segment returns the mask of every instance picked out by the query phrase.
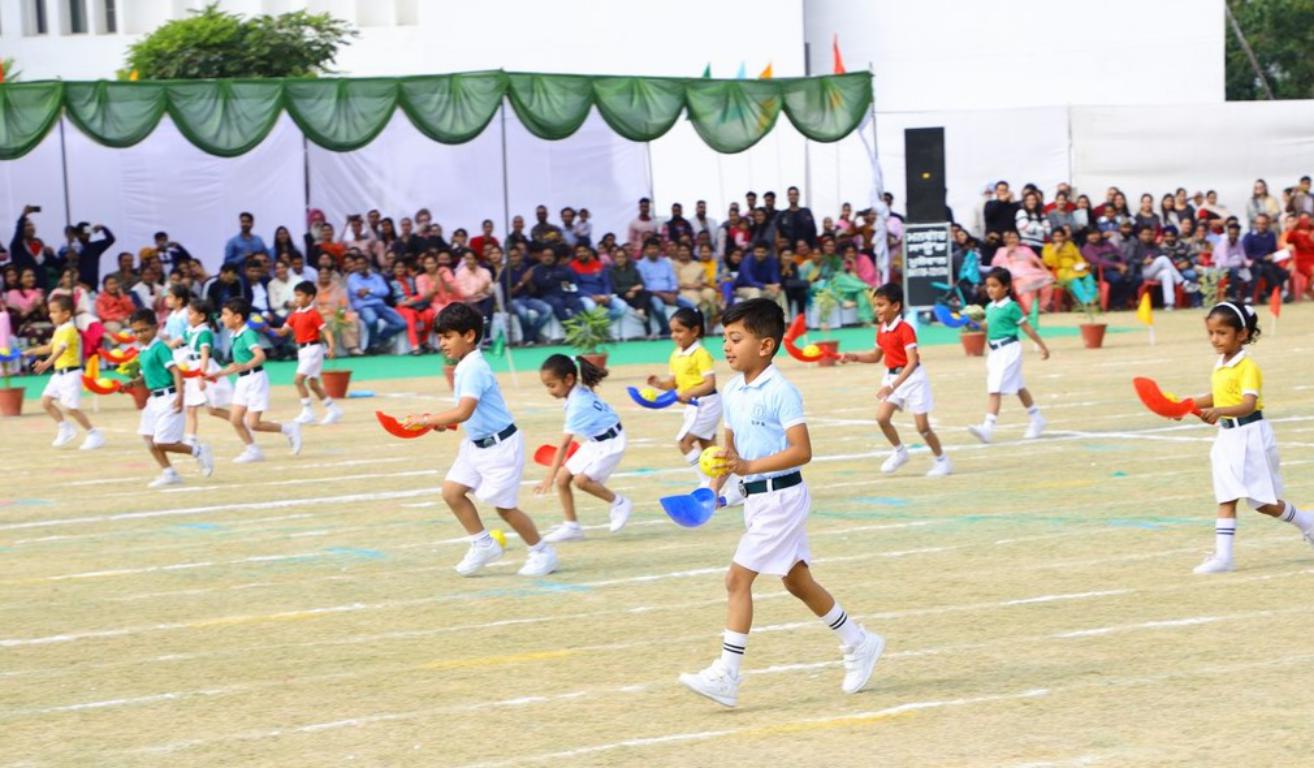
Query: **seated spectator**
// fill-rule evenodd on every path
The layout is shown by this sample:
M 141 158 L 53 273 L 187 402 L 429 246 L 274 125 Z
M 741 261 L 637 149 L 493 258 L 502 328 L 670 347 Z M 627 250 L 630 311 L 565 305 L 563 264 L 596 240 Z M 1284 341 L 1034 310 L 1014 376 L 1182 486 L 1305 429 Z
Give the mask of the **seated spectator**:
M 1190 300 L 1191 306 L 1199 307 L 1203 300 L 1199 293 L 1198 272 L 1196 262 L 1192 257 L 1190 246 L 1179 239 L 1177 228 L 1166 225 L 1162 231 L 1162 240 L 1160 244 L 1160 252 L 1171 260 L 1184 279 L 1184 287 Z
M 1288 235 L 1288 245 L 1293 253 L 1293 259 L 1292 268 L 1300 273 L 1303 277 L 1305 282 L 1304 287 L 1306 296 L 1314 300 L 1314 222 L 1309 214 L 1301 213 L 1298 217 L 1294 228 Z
M 965 230 L 960 228 L 953 231 L 952 263 L 956 292 L 950 296 L 958 303 L 951 303 L 951 307 L 958 309 L 967 304 L 979 303 L 985 299 L 983 280 L 981 269 L 982 260 L 979 243 Z M 846 250 L 846 258 L 851 247 Z
M 359 316 L 350 309 L 350 303 L 344 283 L 338 279 L 334 271 L 328 268 L 319 272 L 316 279 L 317 291 L 315 298 L 315 307 L 325 322 L 326 326 L 335 337 L 335 342 L 351 356 L 360 356 L 364 352 L 360 349 Z
M 1185 279 L 1169 257 L 1163 254 L 1155 242 L 1154 231 L 1150 226 L 1137 230 L 1137 240 L 1132 252 L 1139 266 L 1143 281 L 1157 281 L 1160 285 L 1164 309 L 1171 312 L 1175 307 L 1176 286 L 1185 284 Z
M 1154 211 L 1154 197 L 1149 194 L 1142 194 L 1139 201 L 1139 208 L 1132 220 L 1135 229 L 1152 228 L 1157 239 L 1162 230 L 1164 223 L 1160 216 Z
M 1084 232 L 1094 227 L 1095 221 L 1089 197 L 1085 195 L 1081 195 L 1077 197 L 1074 209 L 1072 212 L 1072 228 L 1074 233 Z
M 300 282 L 307 281 L 317 284 L 317 274 L 318 270 L 314 267 L 307 264 L 303 256 L 298 252 L 291 254 L 287 261 L 288 273 L 288 279 L 290 284 L 294 286 Z
M 490 245 L 500 247 L 500 242 L 494 235 L 494 222 L 490 219 L 484 219 L 481 225 L 481 233 L 470 240 L 469 247 L 484 265 L 500 266 L 500 264 L 493 264 L 489 260 L 486 250 Z
M 1052 232 L 1049 242 L 1042 248 L 1042 261 L 1054 274 L 1059 284 L 1065 286 L 1072 281 L 1084 278 L 1091 274 L 1090 267 L 1077 248 L 1071 241 L 1063 229 Z
M 531 270 L 531 279 L 536 297 L 550 306 L 553 313 L 559 321 L 563 322 L 576 314 L 584 311 L 584 307 L 579 298 L 577 285 L 574 272 L 566 266 L 557 263 L 557 252 L 549 245 L 543 245 L 540 249 L 539 261 Z
M 406 322 L 408 338 L 411 348 L 409 354 L 418 355 L 431 350 L 428 342 L 436 314 L 432 307 L 432 301 L 418 289 L 418 285 L 405 261 L 397 261 L 393 267 L 393 277 L 390 283 L 394 307 Z
M 491 322 L 494 305 L 492 273 L 480 263 L 473 251 L 464 248 L 460 266 L 454 272 L 454 280 L 460 292 L 461 300 L 478 310 L 484 317 L 486 322 Z
M 117 259 L 117 268 L 115 272 L 109 273 L 115 276 L 121 286 L 130 286 L 135 285 L 139 278 L 138 272 L 134 267 L 134 255 L 130 252 L 125 251 L 118 254 Z
M 152 263 L 146 265 L 141 271 L 139 278 L 136 283 L 132 285 L 130 290 L 134 301 L 139 308 L 148 309 L 156 312 L 157 316 L 167 316 L 168 311 L 164 303 L 165 290 L 156 266 Z
M 1225 271 L 1227 276 L 1227 297 L 1233 301 L 1245 301 L 1251 297 L 1251 263 L 1245 253 L 1240 234 L 1241 225 L 1237 222 L 1231 222 L 1227 225 L 1225 237 L 1215 244 L 1211 253 L 1211 260 L 1214 268 Z
M 693 260 L 690 247 L 682 244 L 676 247 L 676 261 L 674 268 L 681 297 L 696 306 L 707 320 L 709 326 L 713 324 L 710 319 L 716 316 L 718 292 L 707 280 L 707 271 L 703 263 Z
M 287 260 L 277 260 L 274 266 L 274 277 L 268 281 L 266 288 L 268 292 L 268 300 L 271 310 L 279 316 L 285 318 L 297 308 L 293 296 L 295 286 L 306 278 L 302 277 L 294 278 L 291 274 Z
M 12 328 L 18 336 L 27 339 L 31 345 L 39 345 L 49 338 L 53 330 L 53 326 L 49 321 L 44 290 L 38 287 L 36 270 L 30 267 L 22 270 L 16 281 L 6 292 L 4 298 L 4 310 L 8 311 Z
M 991 267 L 1002 267 L 1009 270 L 1019 303 L 1024 311 L 1029 313 L 1033 302 L 1039 299 L 1042 308 L 1050 305 L 1052 298 L 1052 287 L 1056 279 L 1037 254 L 1030 248 L 1022 244 L 1016 232 L 1003 232 L 1003 245 L 996 251 L 991 263 Z
M 212 307 L 222 307 L 225 301 L 235 298 L 241 298 L 249 301 L 250 296 L 241 280 L 237 264 L 223 264 L 217 277 L 206 290 L 205 297 Z
M 445 251 L 439 253 L 427 252 L 421 260 L 422 272 L 415 277 L 416 287 L 420 294 L 429 301 L 435 317 L 446 306 L 461 300 L 461 294 L 450 265 L 450 254 Z
M 532 271 L 533 267 L 524 257 L 523 248 L 518 245 L 512 247 L 508 254 L 508 260 L 504 269 L 506 273 L 499 276 L 499 282 L 504 286 L 509 286 L 506 298 L 510 309 L 517 316 L 521 329 L 521 337 L 526 345 L 532 345 L 542 341 L 542 330 L 553 315 L 553 307 L 547 303 L 536 297 Z
M 348 297 L 352 307 L 361 319 L 370 335 L 370 350 L 380 353 L 393 337 L 406 330 L 405 320 L 385 302 L 391 292 L 384 278 L 373 271 L 369 259 L 362 257 L 352 260 L 353 271 L 347 278 Z
M 580 244 L 574 248 L 575 258 L 568 264 L 575 275 L 581 302 L 587 311 L 600 306 L 607 308 L 609 316 L 614 322 L 624 316 L 627 306 L 623 300 L 614 294 L 610 278 L 610 269 L 597 259 L 593 250 L 588 245 Z
M 115 274 L 106 275 L 103 281 L 103 289 L 97 297 L 95 304 L 95 313 L 107 331 L 113 333 L 122 330 L 137 307 L 132 298 L 122 290 L 121 283 Z
M 506 241 L 507 249 L 518 245 L 527 249 L 531 246 L 531 239 L 524 231 L 525 222 L 522 216 L 517 215 L 512 218 L 512 230 L 507 234 Z
M 335 269 L 340 270 L 344 268 L 347 249 L 346 245 L 333 239 L 334 231 L 332 225 L 323 222 L 318 229 L 318 239 L 309 246 L 307 255 L 311 262 L 320 270 L 324 269 L 324 256 L 328 256 L 328 261 Z
M 747 299 L 763 297 L 772 299 L 787 312 L 786 295 L 783 290 L 780 268 L 777 259 L 770 255 L 768 243 L 760 240 L 754 243 L 752 255 L 742 262 L 735 284 L 735 296 L 739 299 Z
M 1122 252 L 1105 238 L 1103 233 L 1098 230 L 1088 231 L 1086 244 L 1080 249 L 1084 259 L 1095 268 L 1098 279 L 1109 285 L 1109 306 L 1113 308 L 1125 308 L 1139 283 L 1138 270 L 1128 263 Z
M 1289 277 L 1289 273 L 1280 263 L 1277 251 L 1277 238 L 1270 228 L 1271 221 L 1267 215 L 1261 214 L 1256 217 L 1255 229 L 1243 236 L 1242 245 L 1247 258 L 1251 263 L 1252 277 L 1256 282 L 1263 281 L 1267 291 L 1284 288 Z
M 1047 226 L 1051 232 L 1064 229 L 1070 236 L 1079 229 L 1075 224 L 1074 209 L 1068 199 L 1068 193 L 1059 190 L 1056 194 L 1054 201 L 1045 207 L 1045 218 Z
M 645 290 L 652 294 L 652 305 L 654 313 L 662 315 L 661 321 L 665 322 L 665 308 L 671 306 L 693 308 L 693 304 L 679 296 L 679 287 L 673 266 L 668 258 L 661 254 L 660 243 L 656 238 L 650 238 L 643 246 L 643 258 L 635 264 L 642 279 Z M 663 335 L 669 332 L 664 330 Z
M 366 226 L 364 218 L 359 214 L 350 214 L 339 238 L 339 242 L 345 247 L 348 252 L 354 249 L 368 256 L 373 265 L 377 265 L 383 249 L 374 232 Z
M 629 251 L 625 247 L 617 246 L 611 252 L 612 263 L 610 277 L 614 293 L 625 301 L 636 313 L 644 323 L 645 330 L 650 338 L 669 336 L 669 322 L 657 299 L 644 286 L 643 281 L 635 263 L 631 260 Z M 655 322 L 656 330 L 652 330 Z

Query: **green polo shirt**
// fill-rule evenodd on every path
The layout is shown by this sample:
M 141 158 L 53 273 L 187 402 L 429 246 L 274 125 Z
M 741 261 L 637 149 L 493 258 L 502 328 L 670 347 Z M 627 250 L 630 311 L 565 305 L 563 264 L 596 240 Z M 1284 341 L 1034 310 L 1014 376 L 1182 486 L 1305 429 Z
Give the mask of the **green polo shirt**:
M 234 363 L 246 364 L 255 358 L 252 349 L 260 346 L 259 338 L 256 332 L 248 327 L 244 327 L 241 332 L 233 338 L 232 347 L 232 355 Z
M 140 362 L 143 379 L 147 388 L 153 390 L 162 389 L 174 385 L 173 373 L 168 369 L 175 364 L 171 350 L 157 337 L 152 343 L 140 352 L 138 358 Z
M 987 337 L 989 341 L 996 341 L 1008 338 L 1017 338 L 1019 334 L 1019 325 L 1027 320 L 1018 303 L 1010 298 L 1005 298 L 1000 301 L 988 304 L 986 308 Z
M 213 352 L 214 340 L 213 333 L 209 327 L 205 325 L 201 325 L 196 327 L 188 329 L 186 335 L 187 343 L 191 356 L 199 359 L 201 352 L 204 347 L 210 347 Z

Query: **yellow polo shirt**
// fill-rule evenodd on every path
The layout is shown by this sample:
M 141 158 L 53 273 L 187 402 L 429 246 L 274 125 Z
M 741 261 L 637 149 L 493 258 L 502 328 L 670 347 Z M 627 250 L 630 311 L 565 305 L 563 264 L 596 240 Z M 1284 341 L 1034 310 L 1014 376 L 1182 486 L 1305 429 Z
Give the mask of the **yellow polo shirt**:
M 56 360 L 54 365 L 55 369 L 60 369 L 81 366 L 81 351 L 80 347 L 81 341 L 79 333 L 73 322 L 69 321 L 56 328 L 51 339 L 52 348 L 64 345 L 64 350 Z
M 1220 358 L 1212 374 L 1211 384 L 1214 407 L 1219 408 L 1241 405 L 1246 394 L 1256 395 L 1256 410 L 1263 409 L 1262 391 L 1262 375 L 1258 365 L 1242 350 L 1229 361 L 1225 362 Z
M 675 377 L 677 391 L 685 391 L 702 384 L 706 376 L 714 373 L 714 362 L 712 357 L 698 340 L 685 349 L 677 349 L 673 351 L 669 359 L 669 367 L 671 374 Z

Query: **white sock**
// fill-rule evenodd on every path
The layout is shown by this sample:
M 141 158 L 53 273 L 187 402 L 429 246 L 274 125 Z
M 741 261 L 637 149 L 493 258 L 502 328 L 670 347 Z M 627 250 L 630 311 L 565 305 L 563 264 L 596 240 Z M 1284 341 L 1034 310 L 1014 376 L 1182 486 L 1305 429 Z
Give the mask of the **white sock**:
M 696 467 L 698 466 L 701 454 L 701 450 L 695 447 L 684 454 L 684 458 L 689 465 Z
M 299 399 L 304 409 L 309 409 L 311 406 L 311 399 L 308 397 Z
M 191 456 L 195 457 L 199 456 L 201 452 L 199 443 L 194 442 L 190 444 L 191 448 Z
M 196 445 L 197 441 L 197 436 L 194 434 L 186 434 L 183 439 L 183 443 L 187 445 Z
M 1216 520 L 1215 557 L 1222 560 L 1231 561 L 1233 557 L 1233 547 L 1236 525 L 1236 518 L 1220 518 Z
M 549 543 L 540 538 L 539 542 L 536 544 L 528 547 L 528 550 L 532 552 L 541 552 L 545 550 L 549 547 Z
M 163 469 L 162 474 L 166 476 L 175 476 L 177 473 L 175 469 L 171 466 Z
M 846 613 L 836 600 L 831 610 L 820 619 L 829 626 L 839 637 L 842 644 L 852 647 L 861 643 L 864 635 L 863 629 L 855 622 L 849 620 Z
M 487 529 L 485 528 L 476 533 L 469 536 L 471 543 L 478 545 L 485 545 L 493 540 Z
M 1299 510 L 1290 502 L 1286 502 L 1286 508 L 1284 513 L 1279 517 L 1282 521 L 1290 523 L 1298 528 L 1305 533 L 1309 533 L 1314 526 L 1314 516 L 1307 512 L 1303 512 Z
M 1038 405 L 1034 404 L 1026 409 L 1029 416 L 1033 417 L 1039 416 L 1040 411 Z
M 991 413 L 987 413 L 985 417 L 984 425 L 988 427 L 992 427 L 997 421 L 998 415 Z
M 749 635 L 726 629 L 723 633 L 723 645 L 721 657 L 722 663 L 734 677 L 739 677 L 741 666 Z
M 562 525 L 567 528 L 573 529 L 577 530 L 581 528 L 581 524 L 577 521 L 563 521 Z
M 326 395 L 321 402 L 322 406 L 327 409 L 332 408 L 334 404 L 333 398 Z

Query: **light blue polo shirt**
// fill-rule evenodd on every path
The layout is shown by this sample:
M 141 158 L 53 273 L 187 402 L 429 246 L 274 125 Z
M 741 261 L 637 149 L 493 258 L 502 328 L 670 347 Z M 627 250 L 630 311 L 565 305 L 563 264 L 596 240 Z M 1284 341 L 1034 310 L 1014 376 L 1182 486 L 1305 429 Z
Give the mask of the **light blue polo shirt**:
M 733 432 L 735 447 L 739 456 L 752 460 L 779 453 L 788 447 L 786 432 L 790 427 L 805 423 L 802 398 L 797 388 L 785 379 L 774 365 L 770 365 L 750 384 L 745 383 L 742 373 L 733 378 L 722 393 L 723 413 L 726 423 Z M 746 476 L 744 480 L 756 480 L 788 474 L 797 469 L 792 468 L 776 472 Z
M 582 384 L 577 383 L 568 395 L 564 406 L 565 414 L 565 432 L 588 439 L 606 432 L 617 424 L 619 419 L 613 409 L 599 398 L 593 390 Z
M 507 407 L 493 372 L 479 350 L 472 350 L 457 364 L 454 374 L 454 401 L 458 403 L 464 398 L 476 399 L 477 404 L 471 417 L 462 424 L 468 437 L 475 440 L 481 439 L 497 434 L 513 423 L 513 418 Z

